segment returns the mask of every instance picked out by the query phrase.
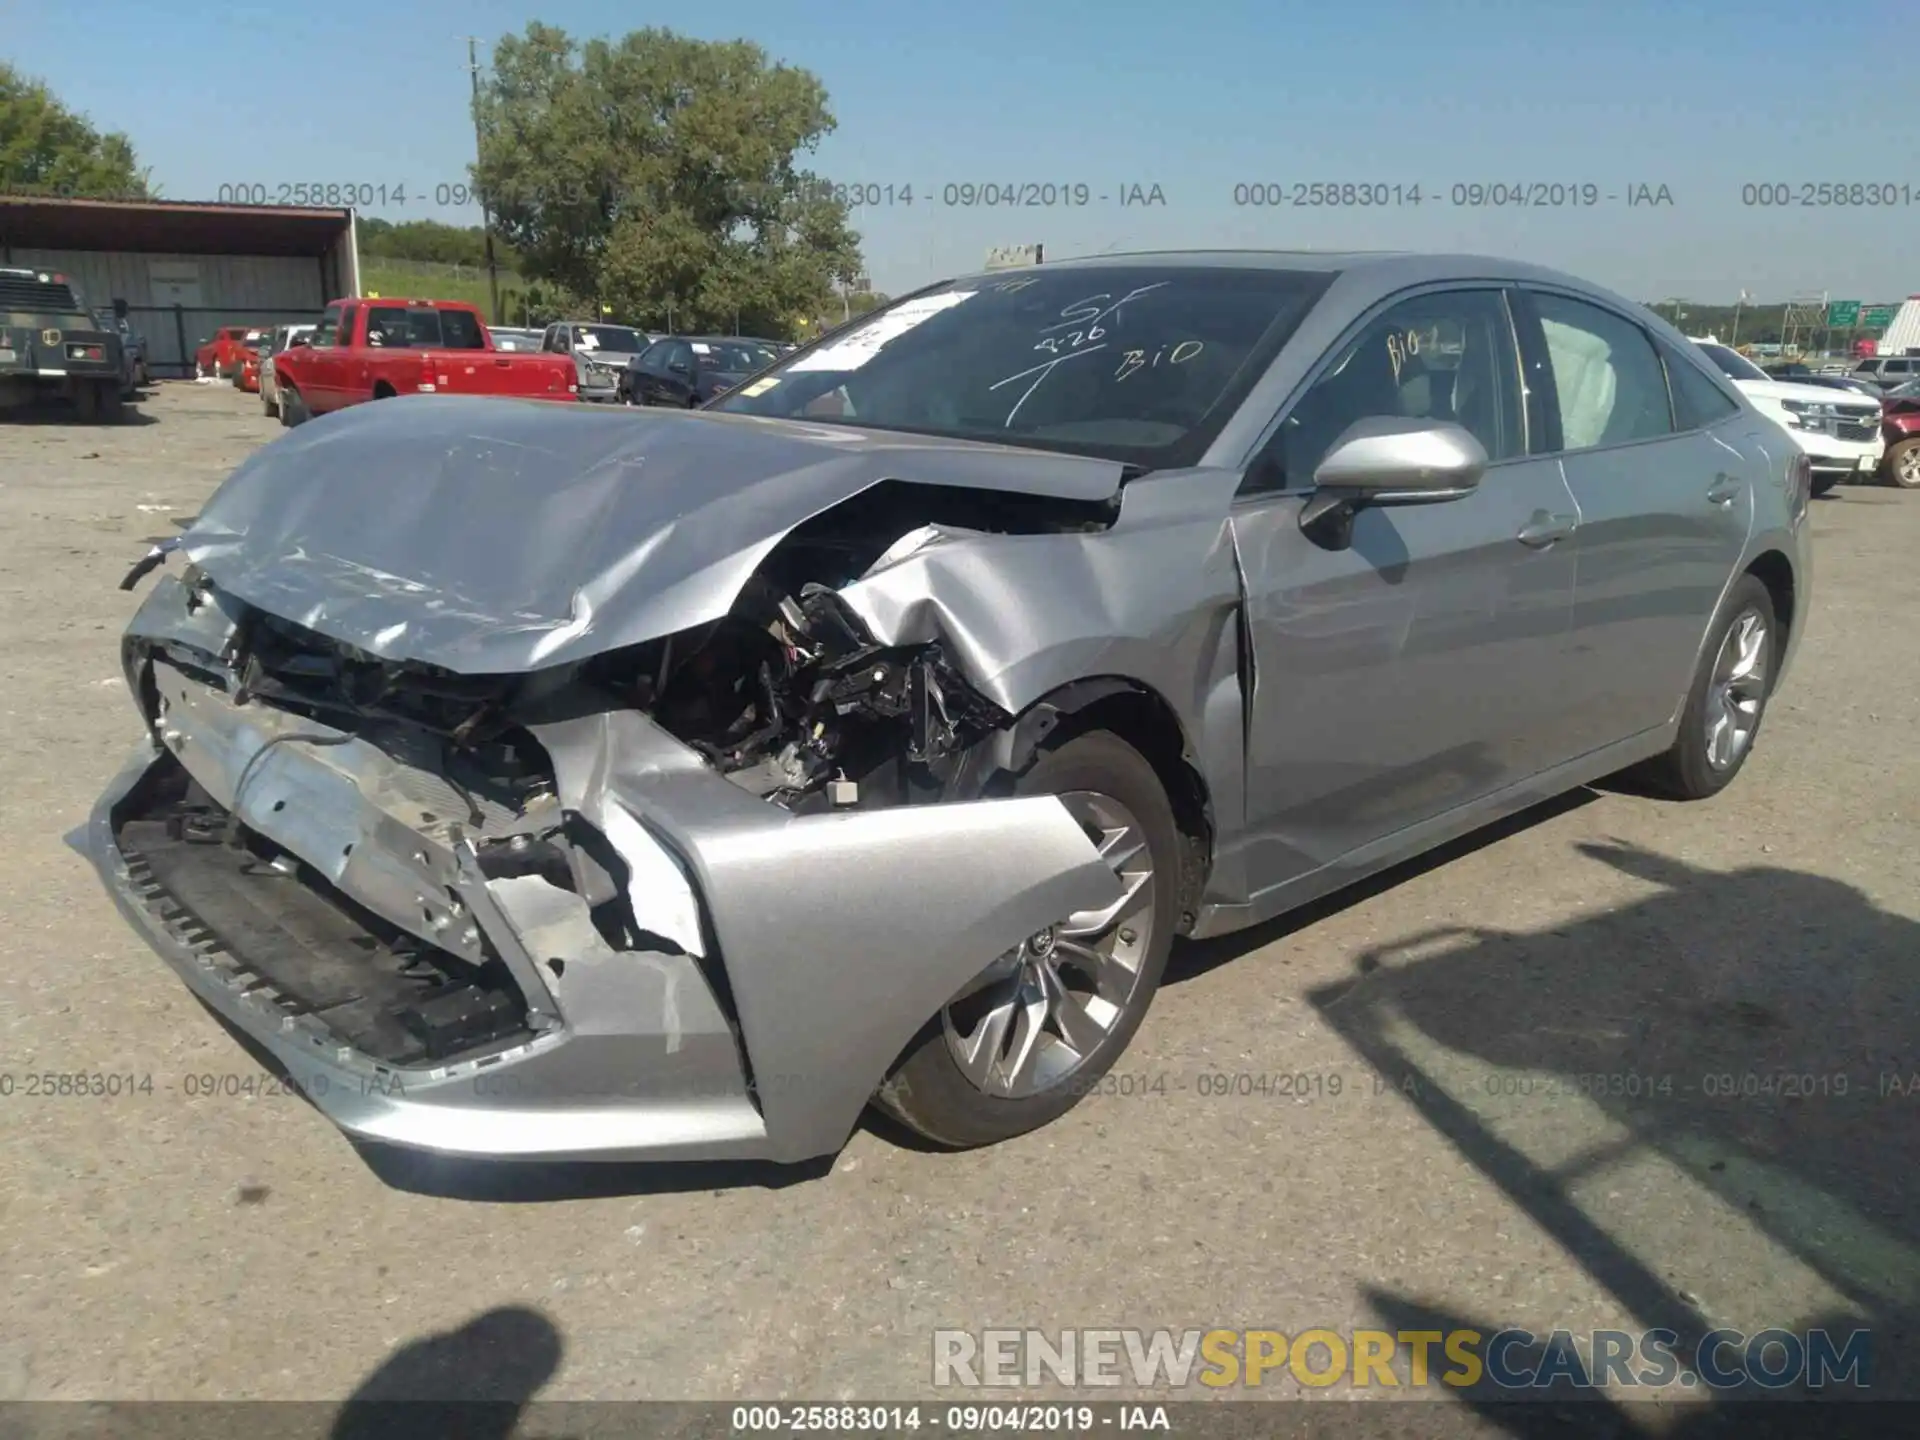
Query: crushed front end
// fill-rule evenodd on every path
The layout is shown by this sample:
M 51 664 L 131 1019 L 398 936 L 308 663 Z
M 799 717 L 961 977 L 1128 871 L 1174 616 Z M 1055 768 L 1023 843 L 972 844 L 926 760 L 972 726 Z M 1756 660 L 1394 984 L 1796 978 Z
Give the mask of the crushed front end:
M 971 690 L 934 647 L 882 648 L 827 587 L 757 581 L 723 621 L 581 662 L 507 676 L 466 675 L 374 656 L 247 605 L 195 569 L 161 579 L 128 628 L 122 659 L 149 733 L 94 810 L 88 848 L 119 908 L 205 1004 L 276 1059 L 319 1108 L 360 1138 L 456 1155 L 556 1159 L 803 1159 L 837 1150 L 899 1049 L 971 976 L 1059 916 L 1113 899 L 1116 879 L 1058 801 L 969 799 L 961 772 L 971 742 L 1011 720 Z

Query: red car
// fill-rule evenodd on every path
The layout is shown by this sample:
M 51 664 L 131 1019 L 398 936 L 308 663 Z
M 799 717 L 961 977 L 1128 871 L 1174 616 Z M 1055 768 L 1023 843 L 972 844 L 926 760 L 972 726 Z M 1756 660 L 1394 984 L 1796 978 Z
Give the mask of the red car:
M 1887 445 L 1881 473 L 1891 483 L 1904 489 L 1920 489 L 1920 380 L 1913 380 L 1886 392 L 1882 397 L 1882 433 Z
M 212 338 L 202 342 L 194 354 L 198 373 L 214 375 L 220 378 L 230 378 L 237 374 L 247 353 L 249 336 L 258 337 L 262 332 L 255 328 L 246 326 L 230 326 L 219 329 Z
M 313 332 L 273 358 L 282 425 L 296 425 L 311 417 L 368 401 L 419 393 L 492 395 L 578 403 L 578 374 L 572 356 L 541 353 L 513 353 L 497 350 L 477 308 L 460 302 L 409 299 L 351 299 L 330 303 Z

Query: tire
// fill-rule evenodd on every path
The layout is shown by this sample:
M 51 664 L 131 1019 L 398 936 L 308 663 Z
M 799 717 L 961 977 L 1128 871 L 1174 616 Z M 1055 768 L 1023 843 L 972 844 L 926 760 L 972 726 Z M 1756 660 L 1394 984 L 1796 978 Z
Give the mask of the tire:
M 925 1139 L 943 1147 L 961 1149 L 993 1144 L 1038 1129 L 1071 1110 L 1121 1055 L 1145 1016 L 1164 971 L 1176 924 L 1181 842 L 1171 805 L 1153 768 L 1139 752 L 1111 732 L 1091 730 L 1043 752 L 1011 785 L 1011 795 L 1071 795 L 1076 808 L 1091 794 L 1105 810 L 1097 825 L 1128 818 L 1145 847 L 1121 858 L 1128 878 L 1138 878 L 1141 855 L 1151 867 L 1137 893 L 1149 896 L 1150 906 L 1135 904 L 1089 937 L 1096 946 L 1111 940 L 1114 955 L 1131 951 L 1131 966 L 1108 959 L 1106 969 L 1118 1007 L 1104 1027 L 1070 996 L 1054 1002 L 1042 1031 L 1028 1036 L 1048 1065 L 1065 1067 L 1077 1053 L 1079 1062 L 1051 1077 L 1009 1085 L 1005 1064 L 992 1058 L 1020 1043 L 1022 1030 L 1017 1021 L 993 1029 L 992 1016 L 1016 1014 L 1012 996 L 1024 985 L 1029 996 L 1039 996 L 1033 984 L 1070 985 L 1091 991 L 1089 972 L 1077 968 L 1068 947 L 1079 943 L 1050 929 L 988 967 L 1001 973 L 976 993 L 959 996 L 923 1027 L 874 1097 L 877 1104 Z M 971 1079 L 959 1057 L 971 1041 L 990 1041 L 974 1051 L 987 1059 L 988 1078 Z M 1058 1016 L 1070 1005 L 1074 1028 L 1097 1038 L 1078 1050 L 1064 1042 Z
M 73 394 L 73 401 L 78 418 L 84 423 L 97 423 L 101 420 L 102 400 L 100 387 L 91 382 L 80 382 Z
M 1840 476 L 1832 473 L 1824 474 L 1816 472 L 1811 480 L 1810 493 L 1811 497 L 1816 498 L 1824 497 L 1837 487 L 1840 482 Z
M 283 427 L 290 428 L 303 423 L 311 417 L 302 397 L 296 389 L 283 386 L 280 393 L 280 421 Z
M 1770 592 L 1757 576 L 1746 574 L 1732 588 L 1710 633 L 1671 749 L 1630 773 L 1650 789 L 1671 799 L 1696 800 L 1712 797 L 1730 784 L 1752 754 L 1769 700 L 1780 651 L 1780 632 Z M 1744 669 L 1747 657 L 1739 633 L 1751 619 L 1762 627 L 1748 682 L 1733 682 L 1732 695 L 1738 702 L 1731 712 L 1715 709 L 1729 661 Z M 1729 724 L 1746 723 L 1745 739 L 1716 759 L 1710 752 L 1708 729 L 1710 712 L 1725 715 Z
M 1899 441 L 1889 449 L 1883 461 L 1883 473 L 1890 484 L 1903 489 L 1920 489 L 1920 436 Z

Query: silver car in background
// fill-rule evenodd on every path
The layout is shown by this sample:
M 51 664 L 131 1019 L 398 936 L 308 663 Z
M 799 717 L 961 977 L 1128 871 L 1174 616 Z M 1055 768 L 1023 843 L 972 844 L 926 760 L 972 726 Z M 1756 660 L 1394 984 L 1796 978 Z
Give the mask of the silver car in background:
M 1209 253 L 1101 257 L 942 282 L 821 339 L 702 410 L 617 413 L 438 395 L 354 408 L 255 452 L 205 506 L 125 634 L 124 662 L 146 733 L 90 820 L 90 853 L 123 914 L 201 1000 L 277 1058 L 314 1102 L 355 1137 L 471 1157 L 803 1160 L 836 1151 L 872 1100 L 941 1145 L 987 1144 L 1048 1123 L 1096 1085 L 1142 1022 L 1175 939 L 1246 928 L 1561 791 L 1628 769 L 1676 799 L 1709 798 L 1740 773 L 1804 628 L 1811 596 L 1807 459 L 1678 333 L 1639 305 L 1559 272 L 1457 256 Z
M 280 394 L 275 371 L 275 357 L 297 343 L 306 343 L 316 328 L 314 323 L 276 325 L 261 347 L 258 379 L 260 396 L 264 412 L 269 417 L 279 417 Z

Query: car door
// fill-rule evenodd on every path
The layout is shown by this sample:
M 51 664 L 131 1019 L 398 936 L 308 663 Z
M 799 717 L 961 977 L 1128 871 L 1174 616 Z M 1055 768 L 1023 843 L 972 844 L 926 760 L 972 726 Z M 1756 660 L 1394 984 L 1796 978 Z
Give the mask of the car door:
M 1517 299 L 1521 348 L 1542 374 L 1547 431 L 1580 514 L 1570 651 L 1571 740 L 1581 754 L 1661 725 L 1675 714 L 1691 682 L 1698 647 L 1744 547 L 1753 516 L 1754 442 L 1763 436 L 1759 423 L 1744 408 L 1709 425 L 1675 423 L 1674 386 L 1706 376 L 1690 357 L 1663 351 L 1639 321 L 1588 296 L 1529 285 Z
M 1248 875 L 1256 892 L 1301 877 L 1373 842 L 1514 784 L 1557 759 L 1556 731 L 1574 576 L 1575 508 L 1554 459 L 1529 452 L 1530 424 L 1509 308 L 1500 284 L 1426 288 L 1373 308 L 1333 347 L 1303 391 L 1284 409 L 1249 469 L 1230 521 L 1246 593 L 1245 618 L 1253 672 L 1247 747 Z M 1355 516 L 1349 548 L 1332 548 L 1303 532 L 1300 522 L 1315 468 L 1350 424 L 1382 416 L 1454 421 L 1474 433 L 1491 460 L 1473 493 L 1440 503 L 1362 508 Z
M 676 339 L 669 342 L 671 348 L 666 357 L 666 366 L 659 393 L 661 404 L 683 407 L 693 402 L 698 381 L 698 367 L 704 357 L 700 353 L 710 349 L 702 343 Z
M 343 305 L 338 325 L 331 344 L 316 351 L 316 367 L 319 378 L 319 404 L 311 407 L 317 411 L 331 411 L 352 403 L 349 368 L 353 356 L 365 348 L 358 343 L 359 316 L 364 306 L 351 302 Z

